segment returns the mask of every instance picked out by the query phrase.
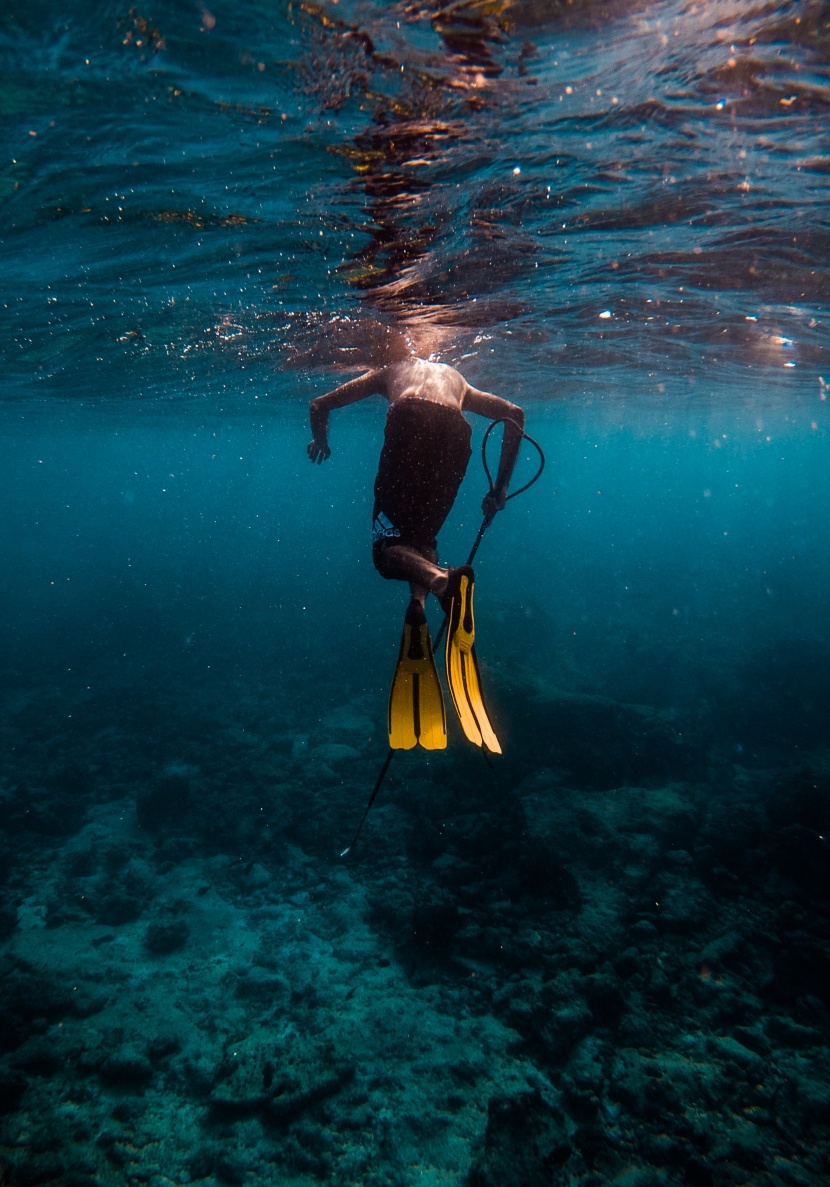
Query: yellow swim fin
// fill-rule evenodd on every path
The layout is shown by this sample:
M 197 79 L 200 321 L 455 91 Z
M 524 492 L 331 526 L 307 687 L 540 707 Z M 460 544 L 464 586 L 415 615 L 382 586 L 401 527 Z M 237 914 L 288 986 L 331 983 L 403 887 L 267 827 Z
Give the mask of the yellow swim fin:
M 419 602 L 412 600 L 406 613 L 398 660 L 389 697 L 388 714 L 389 745 L 393 749 L 412 749 L 419 743 L 425 750 L 446 749 L 447 735 L 444 702 L 428 627 L 423 607 Z
M 450 570 L 447 592 L 442 602 L 448 617 L 445 650 L 446 674 L 452 698 L 461 726 L 468 740 L 492 753 L 501 754 L 501 747 L 489 719 L 482 697 L 480 675 L 474 646 L 475 632 L 473 607 L 474 575 L 470 565 Z

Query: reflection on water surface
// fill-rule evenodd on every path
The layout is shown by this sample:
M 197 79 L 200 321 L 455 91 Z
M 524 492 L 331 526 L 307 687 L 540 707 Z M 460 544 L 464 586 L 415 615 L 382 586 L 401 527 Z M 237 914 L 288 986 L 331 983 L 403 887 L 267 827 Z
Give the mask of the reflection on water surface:
M 724 2 L 375 4 L 344 0 L 333 3 L 139 7 L 34 5 L 2 20 L 0 114 L 10 151 L 1 171 L 4 364 L 18 391 L 81 396 L 91 367 L 105 370 L 112 393 L 198 391 L 261 384 L 275 363 L 351 367 L 377 350 L 493 359 L 527 382 L 552 365 L 573 396 L 583 390 L 585 368 L 598 368 L 609 388 L 679 383 L 679 390 L 798 368 L 812 376 L 828 371 L 823 320 L 828 294 L 828 15 L 823 3 L 744 5 Z

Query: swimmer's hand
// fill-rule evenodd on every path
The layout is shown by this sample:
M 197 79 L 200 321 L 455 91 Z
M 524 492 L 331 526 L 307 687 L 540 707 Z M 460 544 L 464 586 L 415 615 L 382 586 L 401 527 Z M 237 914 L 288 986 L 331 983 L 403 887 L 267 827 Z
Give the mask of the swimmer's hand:
M 321 464 L 330 457 L 331 451 L 327 443 L 323 442 L 319 442 L 313 438 L 307 447 L 308 455 L 312 463 Z
M 484 497 L 482 504 L 482 511 L 485 518 L 485 522 L 489 524 L 494 518 L 497 512 L 503 510 L 506 503 L 506 492 L 502 491 L 492 490 Z

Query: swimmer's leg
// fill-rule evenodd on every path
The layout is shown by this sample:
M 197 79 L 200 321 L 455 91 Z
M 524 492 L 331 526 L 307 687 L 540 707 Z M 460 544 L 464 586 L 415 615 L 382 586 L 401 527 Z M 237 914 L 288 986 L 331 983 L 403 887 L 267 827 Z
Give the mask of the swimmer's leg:
M 418 548 L 403 544 L 391 544 L 383 548 L 373 549 L 373 559 L 378 572 L 386 579 L 407 581 L 410 585 L 412 599 L 423 605 L 430 591 L 440 599 L 446 594 L 448 572 L 437 565 L 437 555 L 434 549 L 427 547 Z

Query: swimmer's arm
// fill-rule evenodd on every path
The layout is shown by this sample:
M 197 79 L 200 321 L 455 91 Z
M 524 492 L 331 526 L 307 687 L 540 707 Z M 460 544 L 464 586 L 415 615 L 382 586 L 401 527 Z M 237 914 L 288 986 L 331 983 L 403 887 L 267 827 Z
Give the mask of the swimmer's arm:
M 524 410 L 511 402 L 489 393 L 479 391 L 467 384 L 462 407 L 493 420 L 504 419 L 504 430 L 498 469 L 493 489 L 484 499 L 482 506 L 485 516 L 490 519 L 505 505 L 509 483 L 518 455 L 524 430 L 525 420 Z
M 374 394 L 386 395 L 385 368 L 368 372 L 339 386 L 331 391 L 312 400 L 309 406 L 312 440 L 306 449 L 312 462 L 321 463 L 329 457 L 331 452 L 328 443 L 328 428 L 329 414 L 332 409 L 343 407 L 366 398 Z

